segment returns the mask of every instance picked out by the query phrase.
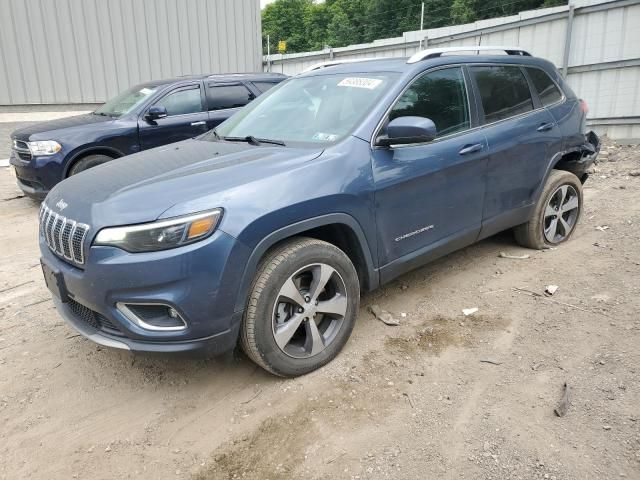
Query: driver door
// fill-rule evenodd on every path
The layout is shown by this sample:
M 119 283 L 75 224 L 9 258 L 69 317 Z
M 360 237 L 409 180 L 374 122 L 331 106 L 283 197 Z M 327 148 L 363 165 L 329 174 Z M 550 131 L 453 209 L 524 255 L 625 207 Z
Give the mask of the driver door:
M 400 97 L 390 111 L 385 124 L 397 117 L 414 116 L 430 118 L 436 126 L 438 136 L 430 143 L 374 147 L 372 155 L 381 278 L 383 282 L 424 263 L 433 257 L 439 256 L 473 242 L 477 236 L 481 226 L 488 157 L 488 144 L 483 132 L 475 128 L 465 73 L 461 65 L 429 71 L 418 77 Z
M 203 106 L 203 95 L 200 83 L 191 85 L 182 86 L 170 91 L 152 105 L 165 107 L 167 111 L 167 117 L 152 120 L 148 120 L 143 113 L 139 121 L 139 134 L 141 149 L 147 149 L 192 138 L 207 131 L 208 114 Z

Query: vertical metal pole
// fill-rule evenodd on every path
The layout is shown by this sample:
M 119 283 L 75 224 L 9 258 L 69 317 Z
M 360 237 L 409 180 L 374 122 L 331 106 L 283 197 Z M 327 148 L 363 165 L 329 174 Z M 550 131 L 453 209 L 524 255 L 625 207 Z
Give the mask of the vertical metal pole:
M 424 24 L 424 10 L 425 4 L 426 3 L 422 2 L 421 11 L 421 15 L 420 28 L 421 34 L 420 32 L 421 38 L 419 44 L 419 50 L 422 50 L 423 43 L 422 36 L 422 32 Z
M 267 72 L 271 72 L 271 68 L 270 49 L 270 36 L 268 33 L 267 38 Z
M 564 49 L 562 70 L 562 74 L 565 79 L 568 73 L 568 69 L 570 53 L 572 35 L 572 31 L 574 16 L 574 5 L 569 3 L 569 8 L 567 20 L 566 32 Z

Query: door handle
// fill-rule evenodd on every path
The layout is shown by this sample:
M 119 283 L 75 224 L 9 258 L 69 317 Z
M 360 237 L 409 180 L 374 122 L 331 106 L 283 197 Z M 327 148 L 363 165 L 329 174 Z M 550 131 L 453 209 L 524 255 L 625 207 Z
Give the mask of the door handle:
M 460 155 L 464 155 L 480 151 L 483 149 L 483 144 L 479 143 L 477 144 L 469 145 L 465 145 L 459 152 Z
M 197 126 L 204 125 L 207 123 L 204 121 L 195 121 L 197 122 L 193 122 L 189 125 L 193 126 Z
M 553 123 L 542 123 L 537 129 L 537 131 L 542 132 L 548 131 L 552 129 L 554 125 Z

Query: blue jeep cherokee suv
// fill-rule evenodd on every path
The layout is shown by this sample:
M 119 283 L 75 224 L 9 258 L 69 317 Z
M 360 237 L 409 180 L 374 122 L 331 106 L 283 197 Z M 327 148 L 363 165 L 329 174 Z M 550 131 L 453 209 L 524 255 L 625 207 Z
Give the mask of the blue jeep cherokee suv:
M 75 329 L 99 344 L 137 351 L 173 352 L 201 349 L 223 353 L 239 343 L 251 359 L 272 373 L 284 376 L 300 375 L 324 365 L 337 355 L 353 330 L 361 291 L 369 291 L 428 261 L 514 226 L 518 243 L 536 249 L 559 245 L 572 235 L 582 211 L 582 184 L 600 146 L 595 134 L 584 134 L 586 105 L 574 95 L 552 64 L 517 49 L 506 49 L 509 55 L 443 55 L 451 50 L 423 50 L 410 59 L 388 59 L 321 65 L 280 84 L 212 131 L 196 138 L 119 159 L 63 181 L 50 192 L 40 211 L 40 244 L 43 270 L 58 310 Z
M 17 130 L 11 134 L 12 150 L 10 161 L 15 168 L 19 187 L 30 197 L 42 200 L 52 187 L 63 179 L 92 167 L 122 156 L 200 135 L 221 123 L 249 102 L 284 79 L 285 75 L 257 73 L 253 74 L 232 74 L 184 77 L 145 83 L 126 90 L 92 113 L 40 123 Z

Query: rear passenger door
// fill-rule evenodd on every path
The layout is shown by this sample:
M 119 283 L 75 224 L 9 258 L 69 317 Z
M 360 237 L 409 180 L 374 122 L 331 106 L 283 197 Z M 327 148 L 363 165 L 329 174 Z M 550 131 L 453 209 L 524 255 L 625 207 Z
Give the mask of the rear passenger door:
M 479 101 L 481 121 L 484 125 L 483 129 L 488 141 L 490 154 L 487 172 L 487 190 L 484 204 L 482 238 L 528 220 L 535 194 L 545 174 L 550 157 L 561 147 L 561 135 L 553 117 L 541 104 L 537 94 L 532 94 L 528 79 L 522 67 L 515 65 L 474 65 L 469 67 Z
M 207 101 L 209 113 L 208 120 L 208 129 L 214 128 L 235 113 L 242 107 L 254 99 L 257 96 L 252 92 L 243 84 L 239 82 L 229 83 L 220 83 L 210 82 L 207 86 Z
M 372 156 L 379 252 L 379 263 L 382 267 L 382 279 L 390 278 L 429 259 L 432 253 L 442 254 L 442 248 L 452 250 L 473 242 L 480 229 L 485 188 L 485 174 L 488 151 L 486 140 L 482 131 L 474 127 L 471 103 L 467 88 L 463 67 L 455 66 L 428 71 L 417 78 L 399 98 L 391 109 L 385 122 L 404 116 L 418 116 L 431 119 L 437 127 L 437 139 L 427 143 L 374 148 Z
M 203 97 L 201 83 L 178 87 L 168 92 L 158 100 L 154 102 L 152 106 L 161 106 L 167 109 L 167 117 L 153 120 L 146 120 L 144 112 L 139 118 L 139 133 L 140 143 L 143 150 L 183 140 L 194 137 L 207 131 L 206 123 L 209 116 L 203 106 Z

